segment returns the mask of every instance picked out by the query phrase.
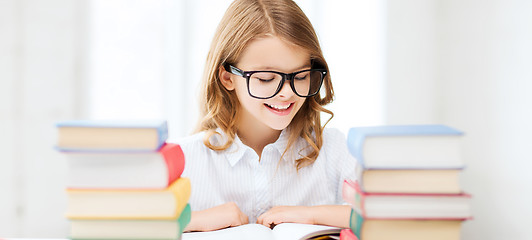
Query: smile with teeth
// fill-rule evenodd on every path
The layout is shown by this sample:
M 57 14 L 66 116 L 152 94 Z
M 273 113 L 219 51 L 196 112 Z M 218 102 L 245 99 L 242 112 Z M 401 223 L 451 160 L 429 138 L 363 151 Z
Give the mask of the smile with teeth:
M 284 105 L 276 105 L 265 103 L 266 106 L 267 104 L 267 106 L 276 110 L 285 110 L 289 108 L 292 104 L 293 103 L 291 103 Z

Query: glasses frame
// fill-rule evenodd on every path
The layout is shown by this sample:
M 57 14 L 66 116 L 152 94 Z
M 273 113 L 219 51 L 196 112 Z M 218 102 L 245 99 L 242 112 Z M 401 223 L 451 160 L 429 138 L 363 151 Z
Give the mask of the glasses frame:
M 307 69 L 291 73 L 286 73 L 275 71 L 270 71 L 266 70 L 262 71 L 244 71 L 230 64 L 226 63 L 224 65 L 224 69 L 228 72 L 238 76 L 244 77 L 246 79 L 248 94 L 252 97 L 259 99 L 267 99 L 272 98 L 278 94 L 282 88 L 286 80 L 290 81 L 290 86 L 292 90 L 297 96 L 305 98 L 312 97 L 319 93 L 320 90 L 327 72 L 325 69 Z M 272 96 L 268 97 L 261 97 L 255 96 L 251 93 L 249 85 L 250 77 L 253 74 L 258 72 L 275 73 L 281 75 L 282 79 L 279 84 L 275 92 Z M 307 96 L 301 95 L 296 91 L 294 84 L 294 77 L 298 74 L 307 71 L 317 71 L 321 72 L 321 79 L 317 91 Z

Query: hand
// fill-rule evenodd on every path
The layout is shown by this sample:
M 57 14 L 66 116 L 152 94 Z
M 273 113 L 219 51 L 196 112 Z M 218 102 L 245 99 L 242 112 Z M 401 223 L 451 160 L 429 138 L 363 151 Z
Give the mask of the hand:
M 192 212 L 191 219 L 190 223 L 187 226 L 184 231 L 210 231 L 215 230 L 247 224 L 249 222 L 248 218 L 239 208 L 235 202 L 230 202 L 200 211 L 196 211 Z
M 272 208 L 258 217 L 257 223 L 271 228 L 272 227 L 278 224 L 286 222 L 301 223 L 311 224 L 315 224 L 314 216 L 312 207 L 304 206 L 277 206 Z

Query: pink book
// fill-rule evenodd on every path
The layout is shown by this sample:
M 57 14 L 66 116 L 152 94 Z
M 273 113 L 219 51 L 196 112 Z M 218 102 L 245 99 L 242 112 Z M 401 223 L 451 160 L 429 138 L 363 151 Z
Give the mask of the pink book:
M 359 240 L 351 230 L 352 229 L 347 228 L 346 229 L 342 229 L 340 233 L 340 240 Z
M 425 194 L 403 193 L 371 193 L 363 192 L 356 181 L 345 180 L 343 184 L 343 198 L 345 202 L 349 203 L 354 210 L 366 219 L 436 219 L 459 220 L 471 219 L 472 215 L 470 205 L 471 196 L 465 193 L 453 194 Z

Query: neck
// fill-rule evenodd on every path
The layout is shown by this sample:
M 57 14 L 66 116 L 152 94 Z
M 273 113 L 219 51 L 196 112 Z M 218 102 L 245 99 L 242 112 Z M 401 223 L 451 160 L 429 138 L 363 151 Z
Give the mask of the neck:
M 259 126 L 240 126 L 237 133 L 241 141 L 246 145 L 253 149 L 258 155 L 260 157 L 263 150 L 265 146 L 276 141 L 280 135 L 281 130 L 275 130 L 265 126 L 257 127 Z

